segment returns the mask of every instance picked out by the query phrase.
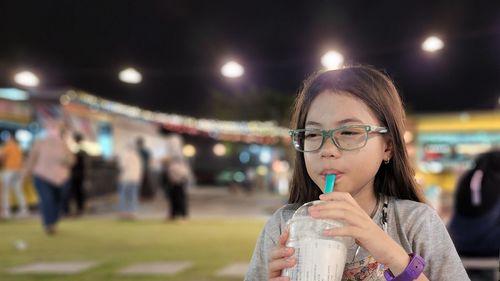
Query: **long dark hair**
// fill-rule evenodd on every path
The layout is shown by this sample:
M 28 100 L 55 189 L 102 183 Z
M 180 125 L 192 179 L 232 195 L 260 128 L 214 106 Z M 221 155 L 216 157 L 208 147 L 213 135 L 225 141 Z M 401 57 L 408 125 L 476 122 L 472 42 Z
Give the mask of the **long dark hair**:
M 340 69 L 316 73 L 305 80 L 303 86 L 298 95 L 295 102 L 291 126 L 294 129 L 304 128 L 308 112 L 312 102 L 320 93 L 327 91 L 347 93 L 363 101 L 373 112 L 377 118 L 389 130 L 387 135 L 392 143 L 392 157 L 390 163 L 381 165 L 375 177 L 374 184 L 375 192 L 402 199 L 407 199 L 419 202 L 425 201 L 421 191 L 414 178 L 414 172 L 409 162 L 403 136 L 405 131 L 405 114 L 400 97 L 392 81 L 385 75 L 372 67 L 364 66 L 353 66 Z M 303 152 L 296 152 L 294 170 L 290 192 L 289 203 L 301 204 L 317 199 L 322 192 L 311 179 L 306 170 Z

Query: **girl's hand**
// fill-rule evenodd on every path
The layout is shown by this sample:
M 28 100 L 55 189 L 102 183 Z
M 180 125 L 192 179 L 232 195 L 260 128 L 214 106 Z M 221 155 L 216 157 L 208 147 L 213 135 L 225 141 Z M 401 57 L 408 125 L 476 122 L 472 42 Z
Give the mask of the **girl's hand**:
M 330 219 L 338 220 L 346 223 L 346 226 L 339 228 L 335 228 L 323 231 L 325 236 L 348 236 L 354 238 L 357 244 L 361 246 L 365 249 L 374 257 L 377 262 L 382 263 L 389 267 L 394 274 L 398 274 L 404 270 L 408 264 L 410 259 L 406 251 L 378 226 L 367 213 L 363 210 L 349 193 L 343 192 L 331 192 L 333 193 L 323 194 L 319 198 L 326 203 L 316 205 L 309 208 L 310 215 L 315 218 Z
M 271 252 L 269 263 L 269 281 L 286 281 L 290 279 L 287 277 L 281 277 L 282 271 L 283 269 L 292 267 L 296 264 L 296 260 L 292 256 L 294 252 L 294 248 L 289 248 L 285 246 L 286 242 L 288 238 L 288 231 L 285 231 L 279 238 L 278 244 Z

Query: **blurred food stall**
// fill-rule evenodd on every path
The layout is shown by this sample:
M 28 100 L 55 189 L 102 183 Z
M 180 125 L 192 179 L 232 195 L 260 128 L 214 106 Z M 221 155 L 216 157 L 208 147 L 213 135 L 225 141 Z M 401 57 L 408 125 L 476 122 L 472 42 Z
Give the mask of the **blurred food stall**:
M 500 110 L 494 111 L 469 112 L 459 113 L 417 115 L 412 118 L 416 136 L 414 146 L 415 152 L 416 176 L 418 181 L 424 188 L 430 202 L 433 196 L 441 197 L 441 203 L 448 206 L 455 189 L 456 182 L 464 171 L 474 165 L 473 159 L 476 155 L 489 150 L 500 149 Z M 440 206 L 435 206 L 438 210 Z

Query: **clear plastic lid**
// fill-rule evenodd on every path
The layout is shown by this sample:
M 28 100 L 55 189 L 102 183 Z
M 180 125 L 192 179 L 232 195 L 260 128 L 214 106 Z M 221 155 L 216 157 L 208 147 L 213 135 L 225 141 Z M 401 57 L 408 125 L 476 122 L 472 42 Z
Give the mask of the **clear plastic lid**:
M 316 239 L 333 240 L 341 242 L 348 248 L 352 247 L 354 245 L 354 241 L 351 237 L 331 236 L 325 236 L 323 233 L 324 230 L 344 226 L 345 224 L 339 221 L 326 219 L 316 219 L 310 216 L 309 211 L 309 207 L 315 205 L 324 203 L 324 201 L 317 200 L 315 201 L 307 202 L 297 209 L 291 219 L 287 223 L 289 231 L 289 236 L 288 243 L 308 239 Z

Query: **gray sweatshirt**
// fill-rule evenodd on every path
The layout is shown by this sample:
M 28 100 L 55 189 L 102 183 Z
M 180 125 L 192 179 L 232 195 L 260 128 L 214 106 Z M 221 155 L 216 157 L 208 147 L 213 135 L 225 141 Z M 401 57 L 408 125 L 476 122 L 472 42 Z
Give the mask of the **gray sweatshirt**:
M 430 281 L 455 281 L 470 280 L 456 251 L 444 224 L 438 215 L 432 208 L 425 204 L 408 200 L 401 200 L 390 197 L 388 201 L 387 217 L 388 224 L 387 231 L 388 235 L 403 247 L 409 253 L 417 253 L 425 259 L 426 264 L 424 273 Z M 286 228 L 286 224 L 298 206 L 289 204 L 284 206 L 275 212 L 265 226 L 257 242 L 245 279 L 247 281 L 259 281 L 268 280 L 268 263 L 270 252 L 277 244 L 280 235 Z M 356 245 L 348 250 L 347 261 L 344 271 L 343 281 L 360 280 L 385 281 L 383 274 L 384 267 L 378 265 L 374 258 L 362 247 L 356 256 Z M 382 227 L 381 221 L 383 204 L 380 204 L 372 220 Z

